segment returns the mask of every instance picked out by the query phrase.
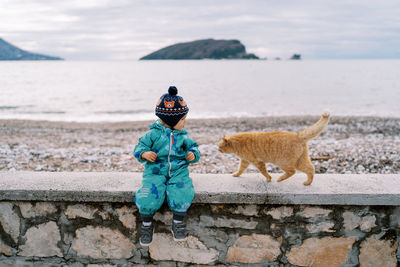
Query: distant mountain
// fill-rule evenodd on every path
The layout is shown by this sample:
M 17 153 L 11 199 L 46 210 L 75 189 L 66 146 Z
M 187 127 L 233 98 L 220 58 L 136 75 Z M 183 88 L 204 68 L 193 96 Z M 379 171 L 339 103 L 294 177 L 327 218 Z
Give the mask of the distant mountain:
M 23 50 L 5 41 L 1 38 L 0 39 L 0 60 L 63 60 L 63 59 L 59 57 L 55 57 L 39 54 L 31 53 Z
M 301 54 L 293 54 L 291 58 L 289 59 L 294 60 L 301 60 Z
M 176 44 L 163 48 L 141 58 L 139 60 L 166 60 L 170 59 L 174 60 L 191 59 L 258 59 L 260 58 L 253 54 L 247 54 L 245 47 L 240 41 L 236 40 L 222 40 L 206 39 L 204 40 L 200 40 L 189 42 Z

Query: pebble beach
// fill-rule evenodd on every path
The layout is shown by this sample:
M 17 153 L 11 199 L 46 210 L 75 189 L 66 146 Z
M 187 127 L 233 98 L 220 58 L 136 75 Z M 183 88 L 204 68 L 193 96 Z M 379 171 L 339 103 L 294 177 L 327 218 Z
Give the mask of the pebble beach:
M 106 172 L 141 172 L 144 168 L 142 164 L 132 157 L 132 152 L 140 137 L 146 132 L 151 121 L 107 123 L 87 123 L 11 120 L 0 120 L 0 171 L 31 171 L 64 172 L 80 171 L 87 172 L 95 171 Z M 368 173 L 400 173 L 400 118 L 366 117 L 338 117 L 332 116 L 329 123 L 320 136 L 309 141 L 310 153 L 316 173 L 334 173 L 345 174 Z M 232 118 L 210 119 L 188 119 L 186 129 L 191 137 L 198 142 L 202 156 L 199 162 L 190 166 L 190 171 L 194 173 L 233 173 L 238 169 L 239 160 L 235 155 L 227 154 L 221 154 L 217 149 L 217 144 L 222 136 L 242 132 L 281 131 L 297 132 L 306 128 L 318 120 L 319 116 L 291 116 L 285 117 Z M 279 168 L 271 164 L 267 164 L 268 171 L 272 173 L 282 172 Z M 258 172 L 254 166 L 250 166 L 242 176 L 249 172 Z

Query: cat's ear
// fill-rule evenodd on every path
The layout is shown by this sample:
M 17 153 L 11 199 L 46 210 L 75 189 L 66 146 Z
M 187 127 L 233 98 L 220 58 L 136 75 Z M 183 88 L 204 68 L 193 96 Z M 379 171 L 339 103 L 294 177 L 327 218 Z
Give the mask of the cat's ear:
M 224 142 L 228 142 L 228 139 L 226 135 L 225 134 L 222 138 L 222 139 Z

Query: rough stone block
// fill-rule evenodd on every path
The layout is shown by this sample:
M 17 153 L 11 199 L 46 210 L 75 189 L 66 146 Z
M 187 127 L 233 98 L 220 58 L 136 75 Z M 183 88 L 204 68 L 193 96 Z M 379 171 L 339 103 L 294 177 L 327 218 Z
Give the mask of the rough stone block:
M 31 204 L 33 203 L 26 202 L 22 202 L 18 204 L 21 211 L 22 216 L 25 218 L 29 218 L 41 216 L 45 216 L 49 214 L 55 213 L 57 210 L 54 204 L 53 203 L 45 202 L 38 202 L 34 205 Z
M 76 231 L 76 236 L 72 244 L 71 248 L 75 250 L 79 256 L 86 256 L 90 257 L 94 259 L 124 259 L 129 258 L 133 256 L 133 250 L 135 249 L 135 245 L 126 237 L 119 231 L 103 227 L 99 227 L 87 226 L 88 227 L 81 228 Z
M 311 233 L 326 232 L 334 232 L 336 231 L 332 229 L 330 229 L 334 227 L 334 223 L 330 222 L 322 222 L 314 224 L 309 224 L 306 226 L 307 230 Z
M 213 217 L 205 215 L 200 215 L 200 226 L 203 227 L 213 227 L 215 225 L 215 221 Z
M 366 232 L 370 232 L 372 228 L 378 226 L 374 223 L 376 222 L 376 217 L 373 215 L 368 215 L 363 217 L 360 223 L 360 230 Z
M 369 215 L 362 217 L 358 216 L 352 212 L 348 211 L 347 211 L 343 213 L 343 224 L 345 231 L 350 231 L 360 226 L 360 230 L 366 232 L 370 232 L 372 228 L 378 226 L 374 223 L 376 222 L 376 217 L 373 215 Z
M 197 264 L 209 264 L 217 260 L 218 256 L 218 251 L 214 249 L 208 248 L 194 236 L 188 236 L 187 240 L 183 242 L 175 242 L 173 239 L 171 234 L 159 233 L 153 235 L 153 242 L 149 248 L 150 255 L 153 260 L 162 261 L 176 261 L 192 263 Z
M 246 216 L 257 216 L 258 214 L 258 206 L 256 205 L 238 205 L 237 209 L 233 209 L 232 213 L 234 214 L 238 214 Z
M 57 243 L 61 240 L 60 233 L 58 227 L 55 222 L 49 222 L 34 226 L 28 229 L 25 236 L 26 240 L 26 243 L 20 247 L 20 251 L 17 255 L 24 256 L 28 256 L 47 257 L 56 256 L 63 257 L 61 250 L 57 247 Z
M 278 258 L 281 253 L 280 248 L 282 242 L 282 238 L 276 239 L 268 235 L 253 234 L 249 236 L 242 236 L 238 238 L 233 246 L 229 247 L 226 262 L 251 263 L 260 263 L 265 260 L 272 262 Z
M 222 211 L 229 211 L 229 212 L 231 211 L 231 207 L 229 205 L 217 204 L 212 204 L 214 205 L 210 205 L 211 211 L 213 213 L 218 213 Z
M 3 255 L 11 256 L 12 254 L 12 248 L 3 243 L 3 242 L 0 238 L 0 254 L 5 254 Z M 0 265 L 1 267 L 1 263 Z
M 386 267 L 396 267 L 397 262 L 396 257 L 396 251 L 399 244 L 393 240 L 377 240 L 373 235 L 362 242 L 360 246 L 360 253 L 359 258 L 360 266 L 367 267 L 385 266 Z
M 307 218 L 311 218 L 319 216 L 328 216 L 332 211 L 332 210 L 320 208 L 321 207 L 306 207 L 298 214 L 301 216 Z
M 70 219 L 74 219 L 78 217 L 80 217 L 88 219 L 94 219 L 94 215 L 98 210 L 98 209 L 88 205 L 80 204 L 77 204 L 73 205 L 69 205 L 66 211 L 65 212 L 66 216 Z
M 126 228 L 132 229 L 136 229 L 136 217 L 133 213 L 137 210 L 135 208 L 127 207 L 128 206 L 123 206 L 123 207 L 116 209 L 119 219 Z
M 282 206 L 283 207 L 275 208 L 274 208 L 266 212 L 267 215 L 271 215 L 273 219 L 278 220 L 279 220 L 282 218 L 289 217 L 293 215 L 293 209 L 292 207 Z
M 343 218 L 343 224 L 345 231 L 350 231 L 358 227 L 361 221 L 361 218 L 354 213 L 350 211 L 345 211 L 342 216 Z
M 2 226 L 5 232 L 9 234 L 13 239 L 17 243 L 20 232 L 20 219 L 18 215 L 13 211 L 13 207 L 12 203 L 8 202 L 0 202 L 0 223 Z
M 301 246 L 297 247 L 292 247 L 290 251 L 287 255 L 288 260 L 292 265 L 320 267 L 321 266 L 338 266 L 347 262 L 348 257 L 348 253 L 352 250 L 352 246 L 355 241 L 355 237 L 341 238 L 324 237 L 320 239 L 316 238 L 310 238 L 305 240 Z

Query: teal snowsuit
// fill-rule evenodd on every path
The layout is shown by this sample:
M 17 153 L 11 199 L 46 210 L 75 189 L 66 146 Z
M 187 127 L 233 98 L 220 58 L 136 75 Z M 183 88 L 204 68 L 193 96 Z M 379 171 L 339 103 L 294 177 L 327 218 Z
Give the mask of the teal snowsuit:
M 177 212 L 186 212 L 190 206 L 194 197 L 194 190 L 192 180 L 189 175 L 187 153 L 190 151 L 194 153 L 195 159 L 190 164 L 197 162 L 200 157 L 200 153 L 198 149 L 198 144 L 190 138 L 185 129 L 180 130 L 173 130 L 165 127 L 158 121 L 150 125 L 150 131 L 140 138 L 138 144 L 134 149 L 134 155 L 140 163 L 146 162 L 141 188 L 135 193 L 135 202 L 141 214 L 152 215 L 160 208 L 164 201 L 166 191 L 168 203 L 171 210 Z M 141 158 L 142 153 L 148 151 L 153 151 L 158 155 L 154 163 Z

